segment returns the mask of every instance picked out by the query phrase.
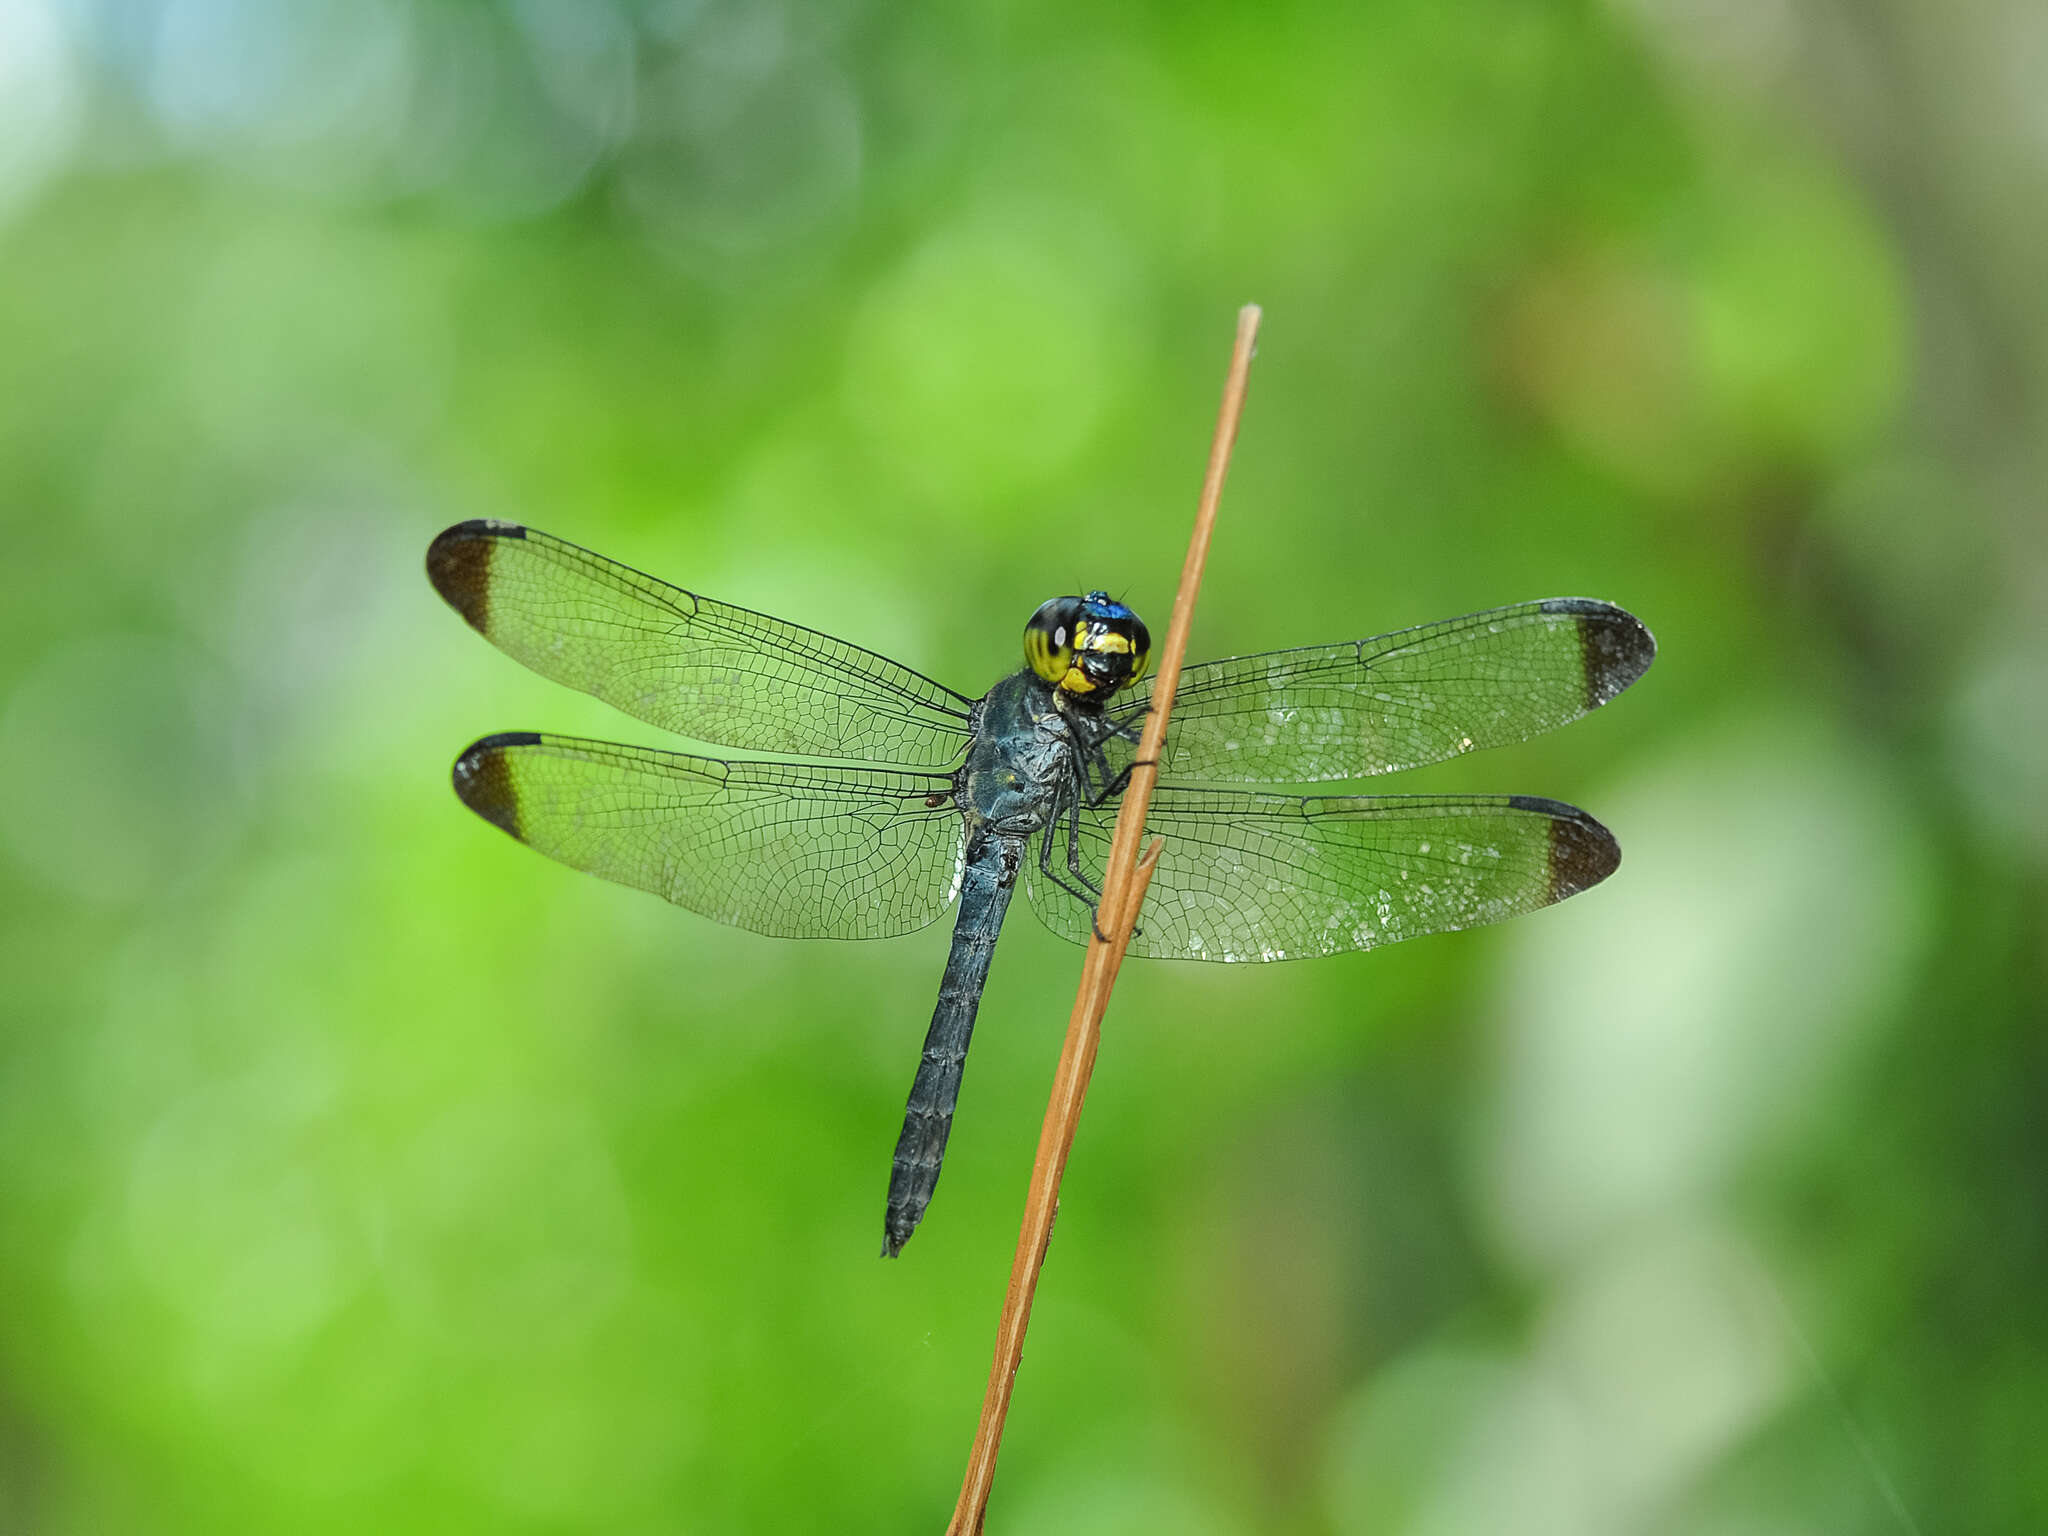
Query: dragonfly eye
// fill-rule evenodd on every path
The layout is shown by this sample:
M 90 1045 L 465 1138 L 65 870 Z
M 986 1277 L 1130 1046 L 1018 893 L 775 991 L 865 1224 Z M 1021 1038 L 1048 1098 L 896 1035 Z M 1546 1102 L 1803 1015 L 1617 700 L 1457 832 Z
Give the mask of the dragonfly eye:
M 1025 656 L 1033 672 L 1048 683 L 1060 685 L 1072 670 L 1083 600 L 1073 597 L 1053 598 L 1040 606 L 1027 625 L 1024 635 Z

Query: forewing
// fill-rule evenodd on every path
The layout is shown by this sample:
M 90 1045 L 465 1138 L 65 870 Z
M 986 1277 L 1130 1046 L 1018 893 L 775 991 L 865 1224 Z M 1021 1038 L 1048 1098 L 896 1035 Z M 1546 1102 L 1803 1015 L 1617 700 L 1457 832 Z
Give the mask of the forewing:
M 939 768 L 956 761 L 965 745 L 970 701 L 896 662 L 829 636 L 686 591 L 544 533 L 508 523 L 480 519 L 451 527 L 435 539 L 426 558 L 429 577 L 444 599 L 492 643 L 539 674 L 600 698 L 636 718 L 695 740 L 750 751 L 883 762 L 913 768 Z
M 721 922 L 780 937 L 872 938 L 910 932 L 941 916 L 957 892 L 962 822 L 945 777 L 853 766 L 734 762 L 536 733 L 512 733 L 483 738 L 459 756 L 452 773 L 457 794 L 472 810 L 520 841 L 574 868 L 647 891 Z
M 1200 782 L 1308 783 L 1370 776 L 1435 762 L 1473 750 L 1517 742 L 1575 720 L 1617 695 L 1645 671 L 1655 656 L 1654 640 L 1638 619 L 1612 604 L 1584 598 L 1557 598 L 1505 607 L 1354 642 L 1279 651 L 1186 667 L 1175 697 L 1162 763 L 1162 775 Z M 1144 684 L 1119 712 L 1135 726 L 1150 695 Z M 1130 753 L 1121 745 L 1112 754 L 1120 764 Z
M 1607 828 L 1576 807 L 1537 797 L 1299 797 L 1161 787 L 1155 793 L 1145 827 L 1166 840 L 1129 953 L 1154 957 L 1239 961 L 1291 959 L 1372 948 L 1417 936 L 1490 923 L 1541 908 L 1596 884 L 1618 867 L 1619 849 Z M 1040 918 L 1060 936 L 1086 943 L 1093 923 L 1091 907 L 1048 880 L 1034 857 L 1027 865 L 1027 891 Z M 1080 850 L 1082 867 L 1098 885 L 1116 808 L 1082 812 Z M 1039 835 L 1051 839 L 1054 869 L 1065 876 L 1069 831 L 1064 823 Z

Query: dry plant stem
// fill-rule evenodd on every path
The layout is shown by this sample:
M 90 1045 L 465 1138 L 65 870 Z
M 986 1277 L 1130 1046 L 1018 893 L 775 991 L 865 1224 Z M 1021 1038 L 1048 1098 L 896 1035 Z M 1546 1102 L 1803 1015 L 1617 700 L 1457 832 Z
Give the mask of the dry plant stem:
M 1157 840 L 1138 858 L 1144 818 L 1157 778 L 1157 764 L 1191 628 L 1192 616 L 1243 403 L 1260 315 L 1257 305 L 1239 311 L 1236 340 L 1195 523 L 1153 685 L 1151 705 L 1115 827 L 1104 874 L 1098 933 L 1089 944 L 1033 1168 L 1022 1227 L 1000 1322 L 991 1376 L 959 1500 L 948 1528 L 949 1536 L 979 1536 L 1036 1286 L 1056 1212 L 1058 1192 L 1096 1053 L 1102 1017 L 1161 848 Z

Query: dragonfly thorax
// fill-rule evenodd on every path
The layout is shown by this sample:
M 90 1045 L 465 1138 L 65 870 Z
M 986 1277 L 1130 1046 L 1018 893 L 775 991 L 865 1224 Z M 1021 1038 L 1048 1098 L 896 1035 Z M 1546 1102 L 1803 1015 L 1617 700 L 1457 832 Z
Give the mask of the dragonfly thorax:
M 1025 655 L 1033 673 L 1068 697 L 1099 703 L 1144 674 L 1149 652 L 1149 631 L 1133 610 L 1098 590 L 1082 596 L 1057 597 L 1042 604 L 1027 625 L 1024 636 Z

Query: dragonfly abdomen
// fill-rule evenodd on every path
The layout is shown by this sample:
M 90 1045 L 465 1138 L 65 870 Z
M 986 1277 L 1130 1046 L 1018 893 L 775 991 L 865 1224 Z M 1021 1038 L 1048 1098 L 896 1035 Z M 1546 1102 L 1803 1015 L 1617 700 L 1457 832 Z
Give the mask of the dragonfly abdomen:
M 976 827 L 969 835 L 955 930 L 936 1005 L 907 1104 L 904 1123 L 894 1155 L 886 1210 L 883 1257 L 896 1257 L 917 1227 L 935 1191 L 964 1073 L 964 1063 L 999 932 L 1022 862 L 1025 840 Z

